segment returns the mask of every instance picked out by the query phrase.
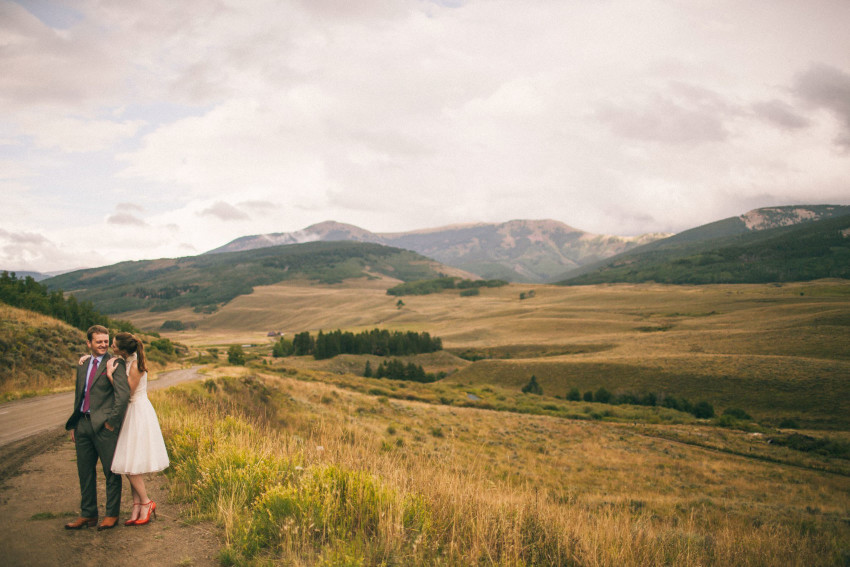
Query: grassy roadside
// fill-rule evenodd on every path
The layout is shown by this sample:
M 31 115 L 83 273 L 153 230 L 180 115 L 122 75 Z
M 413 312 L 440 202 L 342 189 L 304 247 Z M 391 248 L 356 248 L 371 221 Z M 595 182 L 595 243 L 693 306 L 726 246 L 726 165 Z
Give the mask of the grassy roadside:
M 253 565 L 280 563 L 303 565 L 464 565 L 480 563 L 503 565 L 634 565 L 663 564 L 832 565 L 847 560 L 850 547 L 850 484 L 846 477 L 729 455 L 652 435 L 652 427 L 705 438 L 705 443 L 739 449 L 747 434 L 687 423 L 644 426 L 425 403 L 358 391 L 327 382 L 314 375 L 276 375 L 243 368 L 219 368 L 204 383 L 152 394 L 174 460 L 169 473 L 173 495 L 191 503 L 193 517 L 213 519 L 225 533 L 222 564 Z

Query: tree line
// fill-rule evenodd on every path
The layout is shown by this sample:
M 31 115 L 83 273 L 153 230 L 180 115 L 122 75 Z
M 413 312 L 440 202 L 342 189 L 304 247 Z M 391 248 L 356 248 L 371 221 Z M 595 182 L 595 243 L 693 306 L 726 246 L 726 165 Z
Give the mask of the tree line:
M 398 359 L 394 359 L 387 361 L 382 361 L 374 372 L 371 367 L 371 363 L 367 360 L 364 370 L 363 376 L 368 378 L 372 377 L 428 383 L 434 382 L 446 376 L 445 373 L 434 374 L 426 372 L 423 367 L 412 362 L 405 363 Z
M 660 396 L 656 393 L 650 392 L 643 394 L 635 394 L 630 392 L 612 393 L 603 387 L 601 387 L 594 392 L 589 390 L 581 394 L 577 388 L 571 388 L 566 397 L 567 401 L 581 401 L 603 403 L 617 405 L 626 404 L 630 405 L 659 406 L 692 414 L 698 418 L 706 419 L 714 417 L 715 411 L 712 405 L 706 401 L 700 401 L 695 404 L 683 397 L 678 398 L 670 395 Z
M 493 288 L 508 285 L 508 282 L 504 280 L 475 280 L 463 279 L 456 277 L 440 277 L 440 278 L 403 283 L 388 289 L 386 293 L 393 296 L 416 295 L 425 295 L 440 292 L 447 289 L 461 289 L 463 295 L 471 295 L 469 292 L 473 290 L 478 290 L 483 287 Z
M 715 411 L 712 404 L 703 400 L 694 404 L 684 397 L 677 397 L 669 395 L 661 395 L 651 392 L 640 394 L 629 392 L 612 393 L 604 387 L 600 387 L 596 391 L 588 390 L 582 394 L 578 388 L 572 386 L 564 399 L 576 402 L 580 401 L 619 405 L 659 406 L 691 414 L 700 419 L 708 419 L 715 416 Z M 521 391 L 528 394 L 543 395 L 543 390 L 537 381 L 536 376 L 532 375 L 528 383 L 522 387 Z M 728 409 L 723 414 L 738 419 L 752 419 L 741 409 Z
M 403 332 L 374 329 L 355 334 L 351 332 L 337 330 L 326 333 L 320 330 L 315 337 L 306 331 L 294 335 L 291 341 L 283 337 L 274 343 L 271 354 L 276 357 L 313 355 L 316 360 L 328 359 L 340 354 L 369 354 L 379 356 L 401 356 L 434 352 L 442 350 L 442 340 L 425 332 L 419 333 L 411 331 Z
M 97 311 L 91 302 L 87 301 L 79 302 L 74 295 L 65 296 L 61 290 L 51 291 L 30 276 L 21 279 L 17 278 L 14 272 L 3 271 L 0 275 L 0 301 L 17 308 L 25 309 L 53 317 L 83 331 L 96 324 L 121 331 L 134 332 L 139 332 L 130 322 L 121 320 L 113 320 Z

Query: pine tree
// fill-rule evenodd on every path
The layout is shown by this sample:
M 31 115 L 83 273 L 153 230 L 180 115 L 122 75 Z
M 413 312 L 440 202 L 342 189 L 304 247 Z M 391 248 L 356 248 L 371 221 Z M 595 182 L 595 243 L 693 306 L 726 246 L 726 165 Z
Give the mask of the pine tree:
M 542 387 L 537 383 L 536 376 L 533 374 L 530 380 L 522 389 L 522 392 L 532 394 L 538 395 L 542 395 L 543 393 Z

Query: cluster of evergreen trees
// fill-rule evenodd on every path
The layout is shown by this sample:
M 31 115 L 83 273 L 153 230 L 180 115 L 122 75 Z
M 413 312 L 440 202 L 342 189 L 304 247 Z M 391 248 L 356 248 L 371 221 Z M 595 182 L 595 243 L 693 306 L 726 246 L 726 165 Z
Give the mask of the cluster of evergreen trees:
M 367 361 L 364 371 L 364 377 L 372 377 L 411 381 L 426 383 L 433 382 L 445 376 L 443 373 L 438 374 L 430 373 L 426 373 L 422 366 L 410 362 L 406 364 L 398 359 L 393 359 L 388 361 L 382 361 L 375 372 L 372 371 L 370 362 Z
M 320 331 L 315 338 L 307 331 L 296 334 L 291 342 L 282 337 L 273 345 L 272 352 L 273 356 L 280 357 L 292 355 L 299 356 L 312 355 L 318 360 L 331 358 L 340 354 L 368 354 L 380 356 L 401 356 L 434 352 L 442 350 L 442 340 L 436 337 L 431 337 L 429 333 L 403 332 L 374 329 L 356 334 L 337 330 L 327 333 Z
M 113 320 L 97 311 L 91 302 L 86 301 L 80 302 L 72 295 L 66 297 L 61 290 L 50 292 L 46 287 L 29 276 L 19 280 L 13 272 L 3 271 L 0 275 L 0 301 L 19 308 L 26 309 L 56 318 L 84 331 L 93 325 L 98 324 L 121 331 L 139 332 L 130 322 L 117 320 Z
M 397 285 L 387 290 L 387 294 L 395 296 L 414 295 L 425 295 L 440 292 L 447 289 L 461 289 L 463 295 L 472 295 L 471 290 L 477 290 L 483 287 L 500 287 L 508 284 L 508 282 L 503 280 L 475 280 L 463 279 L 455 277 L 441 277 L 434 279 L 413 281 Z
M 576 388 L 572 388 L 565 397 L 569 401 L 583 401 L 619 405 L 623 404 L 651 406 L 659 406 L 693 414 L 697 418 L 707 419 L 715 416 L 713 405 L 706 401 L 700 401 L 694 404 L 685 398 L 678 398 L 668 395 L 660 396 L 651 392 L 640 395 L 628 392 L 614 394 L 601 386 L 596 392 L 588 390 L 583 394 Z

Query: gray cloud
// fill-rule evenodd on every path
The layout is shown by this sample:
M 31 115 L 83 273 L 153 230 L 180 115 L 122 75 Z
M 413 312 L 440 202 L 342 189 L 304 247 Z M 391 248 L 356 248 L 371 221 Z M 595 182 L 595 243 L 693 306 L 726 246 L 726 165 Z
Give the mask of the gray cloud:
M 237 204 L 241 207 L 247 208 L 261 212 L 265 212 L 277 208 L 278 205 L 270 201 L 264 200 L 257 200 L 253 201 L 244 201 Z
M 105 93 L 116 93 L 116 85 L 120 85 L 120 64 L 114 52 L 101 42 L 97 41 L 91 29 L 81 26 L 73 32 L 58 33 L 28 12 L 26 8 L 13 2 L 1 2 L 0 7 L 0 35 L 8 39 L 0 55 L 0 65 L 5 70 L 0 76 L 0 99 L 9 108 L 30 107 L 36 105 L 77 104 L 79 113 L 82 105 L 94 98 L 101 99 Z
M 596 114 L 603 122 L 607 123 L 616 134 L 633 139 L 673 144 L 686 143 L 699 143 L 724 140 L 727 135 L 722 123 L 713 115 L 686 109 L 669 100 L 656 99 L 642 108 L 627 108 L 610 105 L 602 106 Z
M 116 213 L 107 217 L 107 223 L 112 224 L 121 225 L 125 225 L 146 226 L 146 223 L 142 220 L 138 218 L 133 215 L 126 213 Z
M 780 100 L 772 100 L 752 104 L 752 110 L 757 116 L 783 129 L 790 130 L 796 130 L 805 128 L 810 125 L 810 121 L 805 117 L 798 113 L 791 105 Z
M 218 201 L 208 208 L 200 212 L 199 215 L 204 216 L 213 216 L 223 221 L 240 220 L 244 220 L 249 218 L 248 215 L 238 209 L 232 205 L 221 201 Z
M 116 205 L 116 209 L 120 211 L 122 210 L 131 209 L 136 211 L 141 212 L 145 211 L 145 207 L 136 203 L 130 202 L 121 202 Z
M 630 104 L 604 104 L 599 106 L 596 112 L 596 117 L 609 126 L 614 133 L 628 138 L 672 144 L 695 144 L 724 141 L 729 135 L 723 123 L 724 119 L 732 110 L 720 97 L 710 91 L 689 85 L 673 85 L 667 93 L 651 96 L 648 100 Z
M 50 241 L 41 234 L 22 232 L 11 232 L 0 229 L 0 237 L 8 241 L 11 245 L 42 244 L 48 244 Z
M 0 251 L 3 264 L 0 269 L 11 270 L 29 270 L 32 266 L 43 265 L 57 265 L 62 257 L 60 252 L 52 241 L 41 234 L 29 232 L 12 232 L 0 229 Z
M 803 72 L 797 75 L 793 89 L 795 93 L 805 101 L 814 106 L 826 109 L 834 113 L 842 124 L 844 131 L 835 142 L 850 149 L 850 75 L 842 70 L 835 67 L 822 65 L 813 65 Z

